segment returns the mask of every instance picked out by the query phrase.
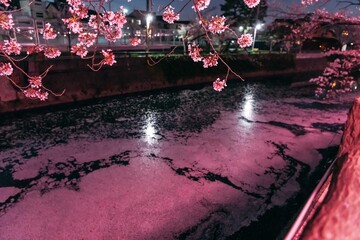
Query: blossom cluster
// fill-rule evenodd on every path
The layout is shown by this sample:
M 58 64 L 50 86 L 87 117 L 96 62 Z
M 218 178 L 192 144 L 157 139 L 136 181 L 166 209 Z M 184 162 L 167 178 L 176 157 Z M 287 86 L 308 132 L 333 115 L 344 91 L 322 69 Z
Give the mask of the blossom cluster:
M 242 34 L 237 40 L 237 42 L 241 48 L 249 47 L 251 46 L 253 42 L 252 35 L 250 34 Z
M 357 82 L 351 74 L 353 70 L 359 67 L 360 61 L 359 56 L 349 55 L 339 55 L 339 58 L 337 58 L 332 62 L 330 62 L 321 75 L 315 78 L 310 79 L 309 81 L 316 84 L 317 88 L 315 91 L 315 95 L 320 98 L 329 98 L 333 97 L 338 94 L 352 91 L 357 89 Z
M 4 12 L 0 12 L 0 27 L 4 30 L 9 30 L 13 28 L 14 26 L 13 18 L 12 15 Z
M 217 15 L 212 17 L 208 26 L 209 31 L 213 33 L 219 33 L 219 34 L 225 31 L 228 27 L 228 25 L 225 25 L 226 18 L 224 16 L 218 17 Z
M 195 11 L 201 11 L 205 9 L 209 6 L 210 2 L 210 0 L 194 0 L 194 5 L 193 7 Z
M 165 10 L 162 15 L 164 21 L 165 21 L 171 24 L 175 22 L 173 21 L 178 21 L 180 19 L 180 15 L 174 12 L 174 8 L 170 5 L 171 6 L 168 6 Z
M 42 77 L 40 76 L 30 76 L 28 80 L 29 84 L 28 86 L 22 89 L 23 92 L 26 97 L 31 98 L 40 99 L 38 100 L 44 101 L 47 99 L 48 99 L 49 94 L 43 86 L 42 81 Z
M 253 8 L 257 6 L 260 2 L 260 0 L 244 0 L 244 2 L 249 8 Z
M 69 30 L 63 35 L 71 34 L 77 37 L 77 43 L 70 47 L 70 52 L 82 58 L 91 59 L 91 64 L 88 65 L 92 70 L 97 71 L 104 65 L 112 66 L 116 63 L 115 56 L 111 49 L 103 50 L 99 50 L 97 45 L 100 37 L 104 37 L 109 43 L 115 42 L 123 36 L 123 28 L 127 21 L 123 7 L 115 11 L 107 10 L 103 5 L 108 1 L 92 0 L 66 0 L 68 9 L 71 16 L 61 20 Z M 210 51 L 204 54 L 202 48 L 194 42 L 188 45 L 189 54 L 194 62 L 202 62 L 204 68 L 208 68 L 218 66 L 219 62 L 225 64 L 228 69 L 228 75 L 230 72 L 238 76 L 223 60 L 213 45 L 211 37 L 210 39 L 211 34 L 222 34 L 226 31 L 231 32 L 235 34 L 239 44 L 242 48 L 251 46 L 253 37 L 249 34 L 245 34 L 238 37 L 236 33 L 230 29 L 224 16 L 213 16 L 207 21 L 200 12 L 208 8 L 210 4 L 211 0 L 192 0 L 193 8 L 197 14 L 200 21 L 200 29 L 205 32 L 205 36 L 210 46 Z M 21 71 L 20 67 L 16 63 L 20 57 L 15 56 L 21 54 L 22 46 L 9 33 L 9 39 L 3 40 L 0 46 L 0 51 L 9 62 L 0 63 L 0 75 L 9 77 L 13 72 L 13 67 Z M 50 40 L 58 38 L 58 33 L 50 23 L 45 23 L 42 29 L 38 31 L 46 42 L 26 48 L 27 57 L 32 54 L 36 54 L 40 53 L 49 58 L 55 58 L 61 55 L 60 50 L 49 45 Z M 30 76 L 24 71 L 21 72 L 28 77 L 29 85 L 25 87 L 16 86 L 22 90 L 26 97 L 44 100 L 48 98 L 49 93 L 57 95 L 43 86 L 42 81 L 51 67 L 49 67 L 44 73 L 37 76 Z M 0 11 L 0 29 L 8 32 L 15 31 L 12 11 Z M 162 17 L 167 23 L 172 24 L 176 21 L 180 20 L 180 11 L 176 12 L 174 8 L 169 4 L 163 9 Z M 213 86 L 216 91 L 221 91 L 226 85 L 227 77 L 221 81 L 219 77 L 214 81 Z M 246 5 L 250 8 L 255 8 L 260 2 L 260 0 L 243 0 Z M 135 46 L 141 44 L 141 40 L 138 34 L 130 39 L 129 44 Z M 6 8 L 10 6 L 11 0 L 0 0 L 0 3 Z M 99 62 L 94 61 L 100 52 L 102 58 Z M 96 14 L 90 14 L 93 10 Z M 94 52 L 90 56 L 89 52 Z
M 13 73 L 13 69 L 11 64 L 9 63 L 4 63 L 0 62 L 0 76 L 9 76 Z
M 118 12 L 108 11 L 103 11 L 105 13 L 88 16 L 88 7 L 83 4 L 81 0 L 67 0 L 69 5 L 71 6 L 70 11 L 72 13 L 72 17 L 63 20 L 72 33 L 78 34 L 78 43 L 71 47 L 71 52 L 81 57 L 81 58 L 85 58 L 89 52 L 88 48 L 93 46 L 96 44 L 97 40 L 100 35 L 104 36 L 107 41 L 112 42 L 116 41 L 122 37 L 122 29 L 127 20 L 122 6 Z M 85 28 L 80 20 L 88 17 L 89 16 L 88 26 L 89 27 Z M 108 49 L 105 55 L 103 52 L 104 59 L 101 63 L 110 63 L 109 59 L 105 59 L 110 51 Z

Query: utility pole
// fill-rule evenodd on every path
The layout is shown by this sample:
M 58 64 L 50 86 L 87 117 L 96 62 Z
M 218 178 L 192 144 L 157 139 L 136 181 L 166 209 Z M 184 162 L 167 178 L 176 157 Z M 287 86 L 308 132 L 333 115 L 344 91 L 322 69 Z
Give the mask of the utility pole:
M 146 11 L 149 13 L 153 12 L 152 11 L 153 5 L 152 0 L 146 0 Z

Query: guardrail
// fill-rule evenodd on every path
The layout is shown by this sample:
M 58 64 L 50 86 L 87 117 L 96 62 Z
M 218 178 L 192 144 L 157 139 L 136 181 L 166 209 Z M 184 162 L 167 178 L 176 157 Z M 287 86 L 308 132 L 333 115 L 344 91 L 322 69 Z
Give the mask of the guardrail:
M 62 22 L 56 19 L 44 20 L 36 19 L 26 16 L 14 16 L 14 31 L 0 31 L 0 38 L 6 39 L 10 37 L 16 39 L 18 43 L 24 46 L 45 45 L 55 46 L 62 50 L 69 50 L 71 46 L 77 44 L 77 35 L 70 32 Z M 133 30 L 128 27 L 124 27 L 123 31 L 122 38 L 113 43 L 109 43 L 103 36 L 99 36 L 97 45 L 101 48 L 124 49 L 128 49 L 132 47 L 129 43 L 132 36 L 133 36 L 132 32 L 136 32 L 136 36 L 141 39 L 141 44 L 137 48 L 146 49 L 146 48 L 153 49 L 162 48 L 166 47 L 168 49 L 174 46 L 182 46 L 183 44 L 182 39 L 177 34 L 176 30 L 172 29 L 156 29 L 150 38 L 146 39 L 146 29 L 138 30 Z M 56 38 L 52 40 L 45 41 L 42 36 L 43 29 L 46 22 L 50 23 L 58 34 Z M 84 25 L 86 29 L 86 22 Z
M 285 237 L 284 240 L 297 240 L 301 239 L 301 235 L 303 232 L 305 227 L 308 222 L 313 216 L 317 208 L 323 201 L 329 189 L 331 177 L 333 172 L 335 163 L 336 163 L 336 158 L 329 167 L 311 194 L 303 208 Z

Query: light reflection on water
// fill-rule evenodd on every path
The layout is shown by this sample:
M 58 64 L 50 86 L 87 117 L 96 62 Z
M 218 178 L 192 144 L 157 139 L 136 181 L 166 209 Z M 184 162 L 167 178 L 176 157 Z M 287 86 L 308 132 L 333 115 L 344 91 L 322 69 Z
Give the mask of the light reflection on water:
M 153 113 L 149 113 L 145 119 L 144 123 L 143 134 L 143 138 L 142 136 L 143 141 L 150 145 L 155 145 L 158 141 L 156 134 L 157 133 L 157 129 L 155 128 L 156 124 L 156 119 Z
M 246 119 L 253 120 L 254 110 L 254 101 L 253 94 L 250 92 L 249 92 L 244 96 L 244 100 L 242 106 L 242 113 L 241 111 L 242 116 L 246 118 Z

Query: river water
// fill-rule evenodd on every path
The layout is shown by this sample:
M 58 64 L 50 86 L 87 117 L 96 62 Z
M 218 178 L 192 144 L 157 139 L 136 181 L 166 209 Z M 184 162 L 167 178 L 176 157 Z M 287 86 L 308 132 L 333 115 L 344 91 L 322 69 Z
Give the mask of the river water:
M 333 159 L 340 141 L 344 122 L 356 93 L 325 101 L 315 99 L 309 87 L 297 88 L 275 84 L 230 82 L 228 87 L 220 93 L 213 91 L 209 85 L 193 88 L 169 90 L 122 96 L 75 105 L 67 105 L 0 116 L 0 240 L 53 239 L 105 239 L 274 239 L 283 237 L 314 186 Z

